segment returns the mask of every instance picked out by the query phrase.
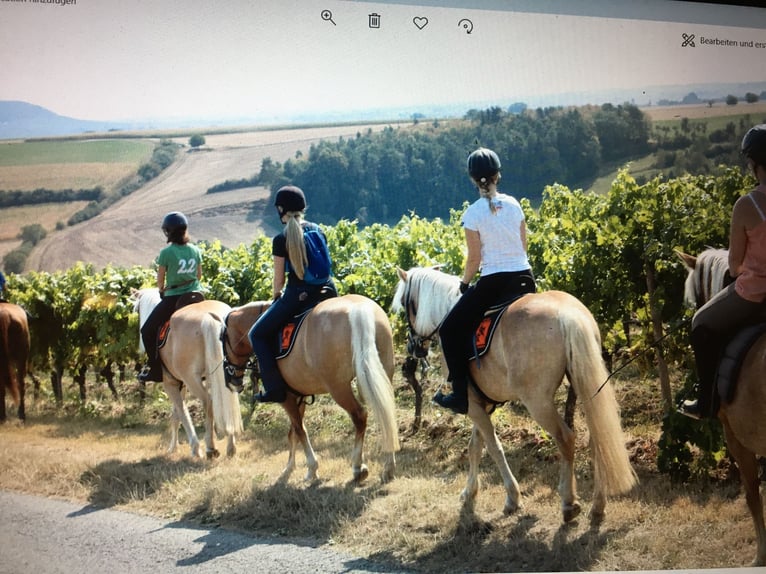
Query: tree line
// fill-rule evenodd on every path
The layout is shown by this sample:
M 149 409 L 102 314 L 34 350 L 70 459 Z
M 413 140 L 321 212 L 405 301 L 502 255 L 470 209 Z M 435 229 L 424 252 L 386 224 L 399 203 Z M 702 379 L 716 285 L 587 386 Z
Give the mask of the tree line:
M 708 131 L 707 120 L 694 121 L 684 118 L 677 122 L 653 124 L 639 108 L 632 104 L 613 105 L 608 103 L 600 106 L 504 110 L 499 107 L 468 111 L 462 120 L 422 122 L 406 127 L 387 127 L 381 132 L 357 133 L 355 138 L 321 142 L 281 164 L 265 157 L 259 172 L 250 177 L 226 180 L 209 188 L 208 194 L 259 185 L 269 187 L 273 193 L 287 182 L 309 190 L 311 218 L 329 225 L 346 218 L 367 225 L 377 222 L 394 224 L 402 214 L 415 213 L 424 217 L 449 217 L 449 209 L 474 196 L 474 191 L 465 174 L 465 157 L 479 145 L 497 150 L 503 164 L 501 189 L 518 197 L 528 199 L 533 207 L 540 206 L 546 186 L 554 183 L 571 188 L 589 188 L 597 177 L 629 162 L 654 154 L 649 175 L 637 178 L 642 185 L 656 173 L 672 178 L 686 174 L 712 174 L 722 165 L 736 165 L 739 161 L 739 140 L 752 123 L 748 115 L 723 127 Z

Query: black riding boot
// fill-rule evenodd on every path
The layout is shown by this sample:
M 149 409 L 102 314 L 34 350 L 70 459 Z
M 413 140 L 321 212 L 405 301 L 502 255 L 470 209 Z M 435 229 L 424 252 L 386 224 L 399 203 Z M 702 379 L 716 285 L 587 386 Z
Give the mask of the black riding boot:
M 468 389 L 468 375 L 454 377 L 452 384 L 452 392 L 447 395 L 442 394 L 440 390 L 431 400 L 443 408 L 447 408 L 458 414 L 467 414 L 468 408 L 468 399 L 467 395 Z
M 260 402 L 266 402 L 281 403 L 286 400 L 286 384 L 278 370 L 261 373 L 264 390 L 256 395 L 255 399 Z
M 142 383 L 153 382 L 162 382 L 163 376 L 162 364 L 159 358 L 149 359 L 140 372 L 137 377 L 138 381 Z
M 699 419 L 716 417 L 717 409 L 717 400 L 715 384 L 716 375 L 721 352 L 715 336 L 705 327 L 699 327 L 691 332 L 691 341 L 694 352 L 698 379 L 696 400 L 685 400 L 679 407 L 679 412 L 692 418 Z

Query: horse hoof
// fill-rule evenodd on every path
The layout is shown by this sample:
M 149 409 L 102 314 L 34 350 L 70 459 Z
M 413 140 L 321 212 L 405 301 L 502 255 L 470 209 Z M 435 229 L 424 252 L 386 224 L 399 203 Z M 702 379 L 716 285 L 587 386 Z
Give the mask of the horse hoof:
M 503 514 L 507 516 L 510 516 L 522 509 L 522 505 L 518 504 L 506 504 L 503 509 Z
M 362 482 L 368 477 L 369 473 L 368 469 L 366 465 L 362 465 L 362 467 L 354 471 L 354 481 L 358 483 Z
M 220 456 L 220 452 L 216 449 L 206 450 L 206 456 L 208 460 L 216 459 Z
M 578 501 L 568 505 L 563 505 L 563 519 L 564 523 L 568 523 L 575 519 L 581 512 L 581 506 Z

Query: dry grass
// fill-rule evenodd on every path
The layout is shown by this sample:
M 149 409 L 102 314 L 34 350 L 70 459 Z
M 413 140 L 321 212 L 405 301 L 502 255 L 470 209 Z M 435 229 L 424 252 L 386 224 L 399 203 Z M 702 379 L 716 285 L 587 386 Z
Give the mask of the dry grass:
M 471 429 L 465 417 L 454 417 L 426 404 L 423 427 L 416 433 L 408 432 L 413 421 L 412 395 L 396 377 L 402 449 L 398 456 L 398 478 L 382 486 L 378 478 L 381 467 L 374 420 L 365 446 L 371 475 L 363 485 L 352 484 L 349 457 L 353 432 L 348 417 L 326 396 L 308 408 L 307 427 L 320 460 L 320 481 L 305 484 L 302 452 L 298 455 L 299 467 L 287 485 L 276 481 L 287 459 L 286 443 L 287 421 L 279 406 L 258 406 L 245 431 L 237 458 L 208 461 L 190 460 L 185 442 L 176 455 L 167 456 L 167 407 L 158 388 L 148 406 L 138 408 L 135 388 L 125 389 L 122 401 L 114 403 L 96 387 L 90 391 L 95 398 L 80 408 L 72 397 L 59 412 L 41 403 L 30 408 L 27 425 L 6 424 L 0 446 L 0 488 L 39 494 L 203 524 L 335 546 L 392 567 L 427 572 L 679 569 L 742 566 L 748 564 L 755 552 L 752 528 L 738 483 L 674 485 L 656 470 L 656 441 L 658 433 L 656 383 L 619 383 L 629 447 L 641 484 L 631 495 L 608 503 L 606 521 L 596 529 L 584 515 L 571 525 L 562 526 L 556 489 L 558 468 L 556 448 L 518 404 L 497 411 L 494 417 L 511 466 L 523 490 L 525 508 L 513 516 L 502 515 L 504 494 L 498 473 L 488 457 L 483 458 L 482 488 L 473 509 L 460 504 L 459 497 L 467 470 L 466 448 Z M 578 437 L 577 476 L 586 511 L 589 507 L 592 486 L 587 458 L 587 436 Z M 582 419 L 575 422 L 584 436 Z

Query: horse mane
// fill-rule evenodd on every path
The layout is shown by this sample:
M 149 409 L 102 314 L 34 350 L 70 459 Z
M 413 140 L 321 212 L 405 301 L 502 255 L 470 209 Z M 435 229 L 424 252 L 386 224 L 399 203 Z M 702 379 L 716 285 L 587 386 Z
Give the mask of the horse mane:
M 684 298 L 687 303 L 698 308 L 711 299 L 716 293 L 724 288 L 727 273 L 729 269 L 727 249 L 708 248 L 697 256 L 693 267 L 688 267 L 690 272 L 686 280 Z
M 145 288 L 139 290 L 135 289 L 131 289 L 130 298 L 134 300 L 133 310 L 139 314 L 139 329 L 143 327 L 144 323 L 149 316 L 151 312 L 161 299 L 158 288 Z M 139 335 L 139 350 L 145 353 L 142 337 Z
M 406 272 L 406 281 L 400 280 L 395 293 L 391 311 L 398 312 L 405 311 L 405 299 L 408 293 L 416 309 L 413 326 L 416 331 L 422 333 L 431 332 L 438 328 L 441 322 L 460 296 L 459 283 L 459 278 L 442 272 L 434 268 L 415 267 Z

